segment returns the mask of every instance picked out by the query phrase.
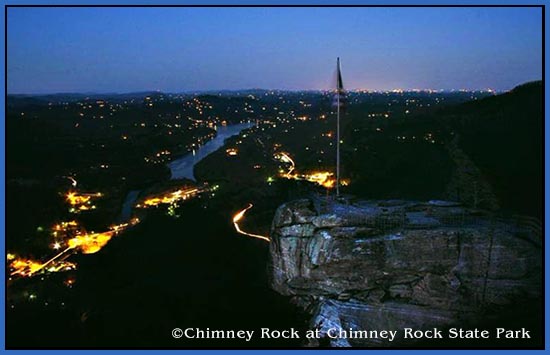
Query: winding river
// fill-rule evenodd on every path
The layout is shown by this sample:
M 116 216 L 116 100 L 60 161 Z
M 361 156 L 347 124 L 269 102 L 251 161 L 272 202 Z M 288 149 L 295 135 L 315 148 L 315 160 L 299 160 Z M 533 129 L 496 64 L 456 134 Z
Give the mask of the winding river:
M 193 153 L 189 153 L 170 162 L 168 165 L 171 171 L 171 180 L 184 178 L 196 181 L 194 174 L 194 165 L 224 145 L 227 138 L 237 135 L 243 130 L 251 127 L 253 123 L 242 123 L 225 126 L 218 126 L 216 137 L 201 146 Z M 119 221 L 123 222 L 129 219 L 131 215 L 133 207 L 139 195 L 140 190 L 132 190 L 127 195 L 123 204 L 119 218 Z
M 194 165 L 224 145 L 226 139 L 238 134 L 243 130 L 251 127 L 252 123 L 242 123 L 240 124 L 236 124 L 225 126 L 218 126 L 216 137 L 199 147 L 194 153 L 190 153 L 172 161 L 168 165 L 171 171 L 171 179 L 179 179 L 186 178 L 195 181 L 194 170 Z

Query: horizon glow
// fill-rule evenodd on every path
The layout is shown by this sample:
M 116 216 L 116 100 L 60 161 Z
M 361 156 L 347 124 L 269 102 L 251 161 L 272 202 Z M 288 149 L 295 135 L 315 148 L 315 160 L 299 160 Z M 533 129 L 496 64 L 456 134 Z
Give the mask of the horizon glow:
M 103 93 L 121 93 L 146 91 L 179 92 L 259 89 L 278 90 L 326 90 L 332 88 L 337 57 L 341 58 L 344 83 L 347 89 L 378 91 L 423 89 L 430 90 L 486 90 L 505 91 L 529 81 L 542 80 L 542 8 L 373 8 L 369 7 L 347 8 L 185 8 L 80 8 L 7 8 L 7 81 L 9 94 L 37 94 L 86 92 Z

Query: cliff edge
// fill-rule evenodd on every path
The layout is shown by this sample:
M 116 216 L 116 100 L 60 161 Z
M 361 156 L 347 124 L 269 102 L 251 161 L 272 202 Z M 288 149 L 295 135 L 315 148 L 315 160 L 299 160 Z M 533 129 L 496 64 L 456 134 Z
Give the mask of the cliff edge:
M 328 329 L 398 330 L 401 335 L 403 328 L 424 329 L 477 323 L 491 316 L 498 317 L 501 310 L 529 302 L 540 305 L 542 290 L 542 261 L 541 232 L 537 225 L 523 219 L 498 217 L 488 212 L 465 208 L 453 202 L 441 201 L 418 202 L 414 201 L 328 201 L 321 199 L 304 199 L 287 203 L 279 207 L 273 220 L 270 245 L 271 285 L 278 293 L 290 296 L 312 314 L 310 328 L 320 330 L 321 336 L 327 336 Z M 330 346 L 395 346 L 401 344 L 411 345 L 399 336 L 391 342 L 386 339 L 365 339 L 329 338 Z

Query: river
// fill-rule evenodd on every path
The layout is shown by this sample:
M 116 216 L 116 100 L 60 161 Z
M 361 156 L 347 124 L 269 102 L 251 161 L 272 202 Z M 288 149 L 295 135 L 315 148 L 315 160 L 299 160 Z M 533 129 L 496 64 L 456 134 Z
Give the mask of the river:
M 171 171 L 171 180 L 185 178 L 195 181 L 194 172 L 194 165 L 224 145 L 227 138 L 237 135 L 243 130 L 251 127 L 252 123 L 242 123 L 225 126 L 218 126 L 216 137 L 201 146 L 193 153 L 189 153 L 172 161 L 168 165 Z M 141 190 L 132 190 L 127 194 L 118 219 L 121 224 L 130 218 L 135 203 Z
M 252 123 L 242 123 L 240 124 L 236 124 L 225 126 L 218 126 L 216 137 L 201 146 L 193 153 L 187 154 L 180 158 L 174 160 L 167 165 L 171 171 L 171 179 L 179 179 L 186 178 L 195 181 L 194 170 L 194 165 L 224 145 L 226 139 L 238 134 L 243 130 L 251 127 Z

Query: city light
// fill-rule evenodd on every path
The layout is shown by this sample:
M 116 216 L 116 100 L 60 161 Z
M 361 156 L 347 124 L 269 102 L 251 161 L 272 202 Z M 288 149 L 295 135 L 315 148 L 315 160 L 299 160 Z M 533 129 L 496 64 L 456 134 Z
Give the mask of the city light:
M 86 211 L 96 209 L 96 205 L 92 204 L 93 199 L 99 198 L 103 196 L 103 194 L 99 192 L 97 193 L 81 193 L 73 191 L 69 191 L 65 196 L 66 200 L 71 207 L 70 212 L 77 213 L 81 211 Z
M 180 201 L 186 200 L 190 198 L 194 197 L 198 194 L 207 190 L 204 188 L 195 188 L 184 188 L 156 195 L 151 196 L 136 205 L 137 208 L 143 208 L 154 207 L 162 204 L 166 204 L 170 205 Z
M 118 234 L 126 229 L 139 223 L 139 219 L 134 217 L 130 222 L 117 225 L 111 226 L 109 230 L 105 232 L 99 233 L 87 233 L 80 235 L 78 235 L 68 240 L 67 244 L 69 249 L 77 249 L 84 254 L 92 254 L 97 252 L 103 248 L 111 239 L 114 236 Z
M 226 149 L 226 154 L 229 156 L 234 156 L 238 155 L 238 149 L 234 148 L 230 148 Z
M 35 260 L 17 257 L 15 255 L 14 258 L 9 265 L 10 276 L 30 277 L 37 273 L 41 271 L 50 272 L 50 273 L 54 272 L 67 271 L 76 269 L 76 264 L 68 261 L 62 260 L 56 260 L 53 258 L 48 261 L 44 263 Z M 50 267 L 46 268 L 47 264 Z
M 72 270 L 76 269 L 76 264 L 65 260 L 70 254 L 69 252 L 81 251 L 84 254 L 89 254 L 96 253 L 108 243 L 112 237 L 133 226 L 140 222 L 139 218 L 134 218 L 128 222 L 117 225 L 111 226 L 108 231 L 100 233 L 93 232 L 89 233 L 79 226 L 76 221 L 62 222 L 52 227 L 52 236 L 59 239 L 59 233 L 72 234 L 66 241 L 66 248 L 45 262 L 19 257 L 12 253 L 7 253 L 7 259 L 9 263 L 10 276 L 32 277 L 39 272 L 56 272 Z M 57 241 L 53 245 L 53 249 L 57 250 L 62 247 L 61 242 Z
M 335 187 L 336 181 L 332 172 L 322 171 L 313 172 L 309 173 L 299 173 L 295 172 L 296 166 L 294 161 L 287 152 L 279 152 L 274 154 L 274 158 L 285 164 L 289 164 L 288 170 L 285 173 L 284 171 L 280 173 L 280 176 L 287 179 L 308 181 L 324 187 L 330 189 Z M 341 180 L 341 185 L 345 186 L 349 184 L 349 180 Z

